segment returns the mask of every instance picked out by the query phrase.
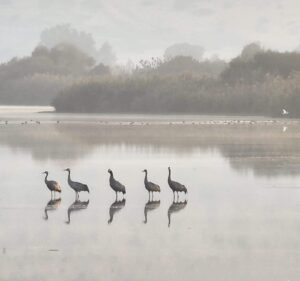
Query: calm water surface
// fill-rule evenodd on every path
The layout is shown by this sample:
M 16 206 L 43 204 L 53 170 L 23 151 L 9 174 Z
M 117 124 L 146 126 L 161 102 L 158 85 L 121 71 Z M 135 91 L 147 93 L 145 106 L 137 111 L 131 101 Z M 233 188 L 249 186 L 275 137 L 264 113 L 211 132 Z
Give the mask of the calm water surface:
M 299 280 L 300 276 L 300 126 L 298 122 L 257 120 L 252 124 L 243 122 L 230 124 L 220 122 L 222 118 L 213 119 L 211 124 L 202 118 L 160 118 L 140 117 L 137 123 L 131 124 L 135 117 L 84 116 L 54 115 L 8 115 L 4 114 L 2 120 L 9 120 L 8 126 L 2 121 L 0 128 L 0 190 L 0 280 L 195 280 L 247 281 L 251 280 L 276 281 Z M 178 203 L 174 203 L 172 194 L 167 184 L 167 166 L 172 166 L 173 179 L 185 184 L 189 192 L 187 196 L 181 195 Z M 115 202 L 115 196 L 108 184 L 108 168 L 113 170 L 116 178 L 127 186 L 126 200 Z M 62 170 L 70 167 L 72 179 L 88 184 L 91 192 L 80 195 L 80 201 L 75 201 L 74 193 L 67 185 L 67 174 Z M 143 183 L 145 167 L 149 171 L 149 179 L 161 185 L 162 193 L 154 196 L 154 202 L 149 202 Z M 49 170 L 49 179 L 57 180 L 62 186 L 63 193 L 52 201 L 41 172 Z M 35 123 L 38 117 L 42 124 Z M 25 119 L 28 123 L 21 126 Z

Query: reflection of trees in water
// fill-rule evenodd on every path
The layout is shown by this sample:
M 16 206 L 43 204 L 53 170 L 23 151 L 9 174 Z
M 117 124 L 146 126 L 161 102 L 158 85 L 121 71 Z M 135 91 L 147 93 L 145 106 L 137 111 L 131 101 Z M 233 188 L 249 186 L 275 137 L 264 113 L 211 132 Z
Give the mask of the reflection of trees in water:
M 15 150 L 22 150 L 29 151 L 35 159 L 43 160 L 50 159 L 69 159 L 74 160 L 84 157 L 90 153 L 98 146 L 112 146 L 125 145 L 130 149 L 153 153 L 166 151 L 181 154 L 187 154 L 192 153 L 196 150 L 207 151 L 217 150 L 230 161 L 231 166 L 237 170 L 245 170 L 250 169 L 259 175 L 290 174 L 298 173 L 300 166 L 300 125 L 290 125 L 286 132 L 282 133 L 282 125 L 277 124 L 261 125 L 148 125 L 106 125 L 94 123 L 77 123 L 75 124 L 62 124 L 56 125 L 52 124 L 32 125 L 21 126 L 13 125 L 1 128 L 0 143 L 8 146 Z
M 1 128 L 0 143 L 9 146 L 15 151 L 21 150 L 22 151 L 29 151 L 32 155 L 34 159 L 43 160 L 54 159 L 52 160 L 61 159 L 78 159 L 87 155 L 92 149 L 89 144 L 83 142 L 77 137 L 73 138 L 73 136 L 63 132 L 65 131 L 58 128 L 59 125 L 49 124 L 42 124 L 40 125 L 34 124 L 24 126 L 18 125 L 10 125 L 4 128 Z M 78 130 L 78 136 L 80 133 Z

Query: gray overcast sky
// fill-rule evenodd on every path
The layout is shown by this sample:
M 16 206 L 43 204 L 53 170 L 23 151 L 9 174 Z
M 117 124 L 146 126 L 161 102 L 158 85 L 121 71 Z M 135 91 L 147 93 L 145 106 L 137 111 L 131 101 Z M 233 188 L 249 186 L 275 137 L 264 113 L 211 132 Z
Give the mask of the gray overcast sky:
M 39 41 L 39 35 L 45 28 L 64 23 L 68 23 L 74 28 L 92 33 L 98 47 L 106 40 L 113 46 L 120 61 L 126 61 L 128 57 L 135 61 L 140 58 L 152 56 L 161 56 L 165 48 L 174 43 L 183 42 L 202 45 L 209 55 L 216 54 L 223 58 L 229 58 L 237 54 L 245 44 L 254 41 L 260 41 L 264 47 L 282 50 L 292 50 L 299 46 L 300 24 L 299 18 L 300 6 L 300 0 L 174 0 L 58 0 L 0 0 L 0 61 L 5 61 L 15 56 L 29 55 Z

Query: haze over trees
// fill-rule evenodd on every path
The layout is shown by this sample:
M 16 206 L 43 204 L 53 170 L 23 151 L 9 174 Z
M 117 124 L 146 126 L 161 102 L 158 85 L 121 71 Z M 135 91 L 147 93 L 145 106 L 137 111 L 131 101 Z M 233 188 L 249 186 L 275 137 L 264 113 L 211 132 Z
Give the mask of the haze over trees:
M 31 56 L 19 59 L 15 58 L 6 63 L 0 65 L 0 103 L 5 104 L 49 105 L 61 90 L 83 79 L 88 75 L 95 77 L 98 76 L 108 75 L 110 71 L 109 67 L 102 64 L 96 65 L 94 59 L 72 45 L 64 43 L 62 43 L 50 49 L 43 46 L 39 46 L 34 49 Z
M 219 60 L 213 61 L 206 60 L 199 61 L 187 56 L 177 56 L 166 60 L 153 58 L 149 61 L 142 61 L 129 77 L 112 77 L 102 80 L 85 81 L 72 87 L 66 89 L 53 101 L 57 111 L 77 112 L 150 113 L 178 113 L 211 114 L 265 115 L 270 116 L 280 116 L 282 108 L 288 108 L 291 118 L 300 116 L 298 109 L 300 108 L 300 54 L 295 52 L 288 52 L 282 53 L 261 48 L 259 44 L 254 43 L 245 46 L 240 55 L 233 59 L 228 63 Z
M 100 48 L 97 48 L 95 41 L 92 35 L 83 31 L 79 31 L 73 28 L 67 24 L 61 24 L 45 30 L 41 33 L 40 41 L 39 45 L 47 47 L 49 49 L 51 49 L 58 45 L 62 44 L 62 43 L 74 46 L 75 47 L 94 59 L 98 63 L 111 66 L 115 64 L 117 60 L 116 55 L 112 47 L 108 42 L 104 42 Z
M 106 41 L 98 50 L 92 36 L 85 32 L 75 30 L 68 25 L 59 25 L 42 32 L 40 42 L 37 47 L 33 50 L 31 55 L 23 58 L 14 58 L 6 63 L 0 64 L 0 104 L 50 105 L 56 96 L 64 89 L 89 77 L 94 79 L 111 74 L 111 67 L 116 61 L 116 56 L 111 46 Z
M 165 50 L 164 55 L 164 59 L 166 60 L 170 60 L 174 58 L 179 56 L 190 57 L 196 60 L 196 61 L 200 61 L 203 60 L 204 50 L 203 46 L 198 45 L 194 45 L 187 43 L 178 43 L 172 45 Z
M 290 113 L 290 117 L 300 117 L 300 52 L 282 52 L 267 50 L 261 47 L 260 43 L 252 43 L 245 46 L 239 55 L 228 62 L 218 59 L 204 59 L 204 49 L 200 46 L 185 44 L 175 44 L 166 49 L 163 58 L 153 58 L 149 60 L 142 60 L 139 64 L 129 63 L 129 67 L 114 65 L 116 57 L 109 43 L 104 43 L 100 49 L 96 49 L 92 36 L 86 33 L 77 31 L 65 25 L 52 28 L 42 34 L 40 44 L 35 48 L 30 56 L 22 58 L 15 58 L 6 63 L 0 65 L 0 104 L 54 105 L 57 111 L 62 112 L 125 113 L 154 113 L 233 114 L 280 116 L 282 108 L 286 108 Z

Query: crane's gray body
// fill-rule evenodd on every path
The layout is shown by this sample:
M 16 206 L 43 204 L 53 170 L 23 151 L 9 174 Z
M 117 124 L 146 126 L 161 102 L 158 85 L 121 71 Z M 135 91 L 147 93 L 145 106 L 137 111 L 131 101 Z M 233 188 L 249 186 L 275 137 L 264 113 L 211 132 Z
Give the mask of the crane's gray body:
M 144 182 L 146 190 L 150 193 L 151 192 L 160 192 L 160 186 L 152 182 L 148 181 L 148 179 L 147 174 L 148 174 L 147 170 L 142 171 L 145 172 L 145 177 Z
M 51 192 L 51 193 L 53 192 L 57 192 L 61 193 L 61 187 L 58 182 L 52 180 L 48 180 L 47 178 L 48 176 L 48 172 L 46 171 L 47 172 L 43 172 L 46 174 L 45 179 L 45 183 L 47 187 Z
M 110 182 L 110 186 L 116 193 L 118 192 L 122 192 L 120 193 L 126 194 L 126 190 L 124 185 L 119 182 L 114 178 L 113 174 L 114 173 L 110 170 L 107 171 L 110 173 L 109 184 Z
M 173 192 L 182 192 L 187 193 L 187 188 L 183 185 L 175 181 L 171 180 L 171 170 L 169 166 L 168 171 L 169 169 L 168 183 Z
M 79 182 L 72 181 L 70 175 L 70 169 L 66 169 L 66 170 L 68 173 L 68 183 L 71 188 L 77 193 L 84 191 L 89 192 L 89 189 L 87 185 Z

